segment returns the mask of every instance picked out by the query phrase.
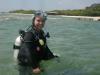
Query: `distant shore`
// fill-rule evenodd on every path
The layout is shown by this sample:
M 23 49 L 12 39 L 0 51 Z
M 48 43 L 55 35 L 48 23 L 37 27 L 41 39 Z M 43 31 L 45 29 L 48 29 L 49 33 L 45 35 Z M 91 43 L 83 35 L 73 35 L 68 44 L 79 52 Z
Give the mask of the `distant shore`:
M 80 20 L 83 19 L 87 19 L 91 20 L 100 21 L 100 3 L 96 3 L 94 4 L 89 5 L 91 6 L 86 7 L 83 9 L 76 9 L 70 10 L 72 9 L 66 10 L 56 10 L 48 11 L 44 11 L 49 15 L 55 15 L 53 16 L 57 15 L 58 16 L 59 15 L 63 17 L 67 17 L 76 18 Z M 25 15 L 25 14 L 29 15 L 33 14 L 38 10 L 26 10 L 21 9 L 17 10 L 9 11 L 9 13 L 20 13 Z M 62 16 L 63 15 L 65 16 Z
M 58 15 L 58 16 L 70 18 L 75 18 L 79 20 L 91 20 L 96 21 L 100 21 L 100 16 L 95 16 L 97 17 L 93 16 L 75 16 L 63 15 Z M 25 15 L 34 16 L 34 14 L 29 14 L 17 13 L 12 13 L 10 14 L 19 15 Z M 55 16 L 54 14 L 53 16 Z M 57 15 L 56 14 L 56 16 L 57 16 Z
M 96 21 L 100 21 L 100 16 L 95 16 L 97 17 L 91 16 L 74 16 L 64 15 L 60 15 L 61 17 L 66 17 L 71 18 L 75 18 L 79 20 L 84 20 L 82 19 L 86 20 L 85 19 Z M 35 15 L 33 14 L 29 14 L 17 13 L 13 13 L 11 14 L 22 15 Z M 53 16 L 55 16 L 54 14 Z M 58 15 L 58 16 L 59 16 L 59 15 Z
M 83 19 L 87 19 L 96 21 L 100 21 L 100 16 L 96 17 L 88 16 L 70 16 L 62 15 L 62 17 L 64 17 L 75 18 L 79 20 Z

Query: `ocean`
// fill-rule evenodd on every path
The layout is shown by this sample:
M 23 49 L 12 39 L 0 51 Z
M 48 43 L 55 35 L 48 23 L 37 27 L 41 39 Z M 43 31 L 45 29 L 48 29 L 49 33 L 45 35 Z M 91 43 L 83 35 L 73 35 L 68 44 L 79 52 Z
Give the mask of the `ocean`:
M 42 60 L 41 65 L 44 69 L 44 72 L 41 73 L 41 75 L 100 75 L 100 21 L 85 20 L 81 20 L 73 18 L 69 18 L 60 16 L 48 16 L 48 19 L 46 23 L 44 28 L 45 32 L 49 32 L 51 37 L 47 39 L 47 41 L 48 45 L 52 52 L 53 52 L 60 55 L 60 58 L 58 59 L 54 59 L 47 61 L 43 61 Z M 17 32 L 21 29 L 25 29 L 26 27 L 31 25 L 31 23 L 33 15 L 14 14 L 8 13 L 0 13 L 0 75 L 18 75 L 18 69 L 14 61 L 13 60 L 13 45 L 16 38 L 19 34 L 19 32 Z

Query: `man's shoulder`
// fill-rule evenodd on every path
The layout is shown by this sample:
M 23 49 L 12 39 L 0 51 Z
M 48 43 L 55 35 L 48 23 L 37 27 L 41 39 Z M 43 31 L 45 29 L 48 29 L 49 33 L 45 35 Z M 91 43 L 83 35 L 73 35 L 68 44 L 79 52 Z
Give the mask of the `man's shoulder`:
M 25 31 L 25 36 L 30 37 L 32 37 L 34 35 L 31 31 L 27 31 L 26 33 Z

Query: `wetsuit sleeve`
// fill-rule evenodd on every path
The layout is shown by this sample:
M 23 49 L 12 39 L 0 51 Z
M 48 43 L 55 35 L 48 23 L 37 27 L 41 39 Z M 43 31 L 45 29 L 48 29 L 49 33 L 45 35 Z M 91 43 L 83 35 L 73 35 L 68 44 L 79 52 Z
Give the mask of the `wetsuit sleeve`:
M 25 36 L 24 37 L 24 42 L 32 42 L 33 38 L 33 34 L 30 32 L 26 32 Z
M 33 44 L 34 40 L 34 36 L 33 33 L 29 32 L 28 31 L 25 35 L 24 40 L 25 45 L 27 49 L 30 53 L 30 58 L 31 62 L 30 66 L 31 65 L 33 69 L 37 68 L 39 65 L 36 57 L 33 50 L 34 50 L 34 42 Z
M 44 60 L 48 60 L 54 58 L 55 57 L 48 47 L 47 44 L 45 48 L 45 53 Z

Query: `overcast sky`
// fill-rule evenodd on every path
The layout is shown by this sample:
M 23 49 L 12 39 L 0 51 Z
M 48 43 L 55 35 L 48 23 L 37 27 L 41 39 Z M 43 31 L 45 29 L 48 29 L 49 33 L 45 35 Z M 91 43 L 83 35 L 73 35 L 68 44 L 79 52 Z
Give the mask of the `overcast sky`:
M 30 9 L 35 10 L 33 9 L 37 10 L 41 9 L 44 10 L 48 10 L 63 9 L 82 9 L 86 7 L 86 6 L 90 6 L 92 4 L 96 3 L 100 3 L 100 0 L 0 0 L 0 12 L 10 11 L 10 10 L 25 9 Z

